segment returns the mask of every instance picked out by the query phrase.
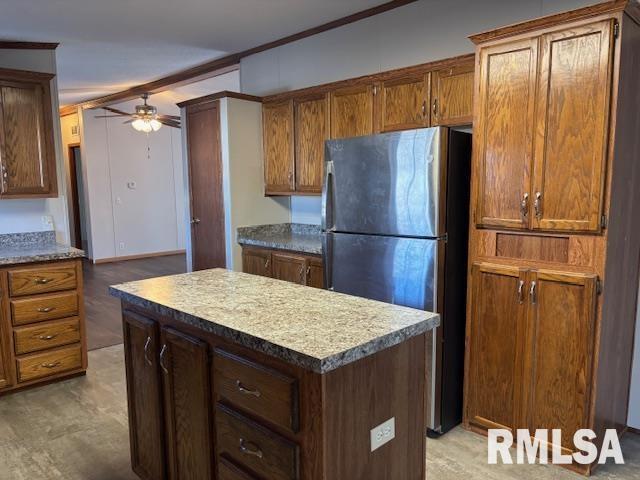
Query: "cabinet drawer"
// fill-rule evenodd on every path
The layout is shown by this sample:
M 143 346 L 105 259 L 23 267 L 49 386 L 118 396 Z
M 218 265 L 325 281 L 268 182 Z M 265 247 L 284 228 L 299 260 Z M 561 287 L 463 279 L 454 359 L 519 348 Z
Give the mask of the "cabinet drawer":
M 78 314 L 78 296 L 75 291 L 68 293 L 47 295 L 34 298 L 15 299 L 10 301 L 13 323 L 15 326 L 31 323 L 60 318 L 73 316 Z
M 16 355 L 19 355 L 75 343 L 80 341 L 80 327 L 78 317 L 64 319 L 31 326 L 21 327 L 14 329 L 14 345 Z
M 220 458 L 218 465 L 218 480 L 258 480 L 257 478 L 249 474 L 231 462 L 224 458 Z
M 53 375 L 67 371 L 81 368 L 82 364 L 81 345 L 73 345 L 73 346 L 62 348 L 57 350 L 44 352 L 23 357 L 17 359 L 18 382 L 25 382 Z
M 295 432 L 299 430 L 299 404 L 298 383 L 296 379 L 244 358 L 216 348 L 214 354 L 214 391 L 221 397 L 233 404 L 276 425 L 280 426 Z
M 298 445 L 252 421 L 224 405 L 218 404 L 216 411 L 216 444 L 219 457 L 227 457 L 270 480 L 299 480 L 299 449 Z
M 76 264 L 67 263 L 62 265 L 43 266 L 35 268 L 16 269 L 8 271 L 9 287 L 10 296 L 19 296 L 75 289 L 77 284 L 76 275 Z

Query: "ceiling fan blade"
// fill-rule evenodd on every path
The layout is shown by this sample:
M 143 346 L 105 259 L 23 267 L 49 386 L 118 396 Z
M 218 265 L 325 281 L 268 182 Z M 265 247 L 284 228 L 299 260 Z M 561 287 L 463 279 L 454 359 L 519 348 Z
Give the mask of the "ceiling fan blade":
M 128 115 L 114 114 L 116 115 L 110 115 L 94 116 L 94 118 L 121 118 L 125 116 L 130 116 Z
M 160 119 L 179 120 L 182 118 L 179 116 L 171 115 L 167 115 L 162 114 L 158 115 L 159 120 Z
M 133 115 L 132 113 L 128 113 L 121 110 L 110 107 L 102 107 L 103 109 L 111 112 L 114 113 L 122 115 L 129 116 Z
M 135 119 L 132 119 L 128 120 L 122 123 L 124 124 L 128 124 L 132 123 Z
M 171 120 L 158 119 L 163 124 L 168 126 L 171 127 L 179 129 L 181 128 L 181 124 L 178 122 Z

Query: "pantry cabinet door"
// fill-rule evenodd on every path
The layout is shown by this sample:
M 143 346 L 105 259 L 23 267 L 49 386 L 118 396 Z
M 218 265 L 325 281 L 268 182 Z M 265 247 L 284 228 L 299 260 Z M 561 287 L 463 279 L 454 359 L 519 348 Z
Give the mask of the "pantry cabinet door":
M 516 267 L 475 263 L 472 268 L 472 293 L 469 330 L 468 335 L 468 354 L 466 419 L 469 424 L 480 429 L 502 428 L 512 430 L 516 429 L 521 422 L 522 366 L 522 357 L 524 341 L 525 297 L 526 272 Z
M 533 228 L 543 230 L 578 231 L 600 231 L 608 143 L 612 53 L 612 19 L 584 26 L 574 27 L 542 36 L 541 42 L 536 129 L 533 193 L 534 211 Z
M 328 93 L 296 100 L 294 108 L 295 118 L 295 188 L 297 192 L 306 193 L 315 193 L 320 194 L 322 190 L 322 179 L 324 156 L 324 143 L 329 137 L 330 126 L 329 121 L 329 108 Z
M 537 39 L 527 39 L 479 49 L 478 98 L 474 132 L 475 191 L 476 195 L 475 219 L 477 226 L 529 229 L 529 217 L 530 176 L 533 150 L 533 136 L 537 55 Z
M 528 416 L 527 426 L 532 433 L 537 429 L 562 429 L 563 435 L 562 446 L 566 453 L 573 451 L 573 436 L 576 430 L 589 427 L 590 391 L 594 342 L 594 326 L 596 307 L 596 277 L 592 275 L 565 273 L 540 270 L 531 274 L 528 303 L 528 325 L 530 336 L 527 346 L 525 377 L 531 381 L 526 397 Z
M 263 104 L 263 142 L 265 189 L 265 194 L 289 194 L 295 190 L 294 167 L 294 133 L 293 100 Z
M 420 128 L 429 126 L 429 89 L 430 73 L 410 77 L 387 80 L 379 84 L 379 93 L 380 130 L 384 132 Z
M 123 316 L 124 348 L 126 371 L 130 437 L 131 461 L 133 471 L 144 480 L 161 480 L 166 478 L 162 392 L 159 365 L 159 335 L 157 322 L 151 319 L 124 309 Z
M 375 130 L 374 119 L 374 109 L 375 87 L 372 85 L 362 85 L 335 90 L 330 93 L 330 112 L 331 138 L 335 139 L 340 138 L 361 136 L 373 134 Z

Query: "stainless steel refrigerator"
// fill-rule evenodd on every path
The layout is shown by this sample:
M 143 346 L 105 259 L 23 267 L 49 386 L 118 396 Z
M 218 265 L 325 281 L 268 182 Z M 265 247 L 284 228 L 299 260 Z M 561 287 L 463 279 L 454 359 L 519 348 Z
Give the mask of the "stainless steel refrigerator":
M 445 432 L 461 422 L 462 414 L 462 398 L 470 172 L 471 135 L 441 127 L 438 127 L 327 141 L 325 145 L 325 174 L 322 197 L 322 218 L 325 278 L 326 287 L 339 292 L 441 313 L 442 324 L 428 341 L 428 395 L 430 399 L 429 430 L 436 435 Z

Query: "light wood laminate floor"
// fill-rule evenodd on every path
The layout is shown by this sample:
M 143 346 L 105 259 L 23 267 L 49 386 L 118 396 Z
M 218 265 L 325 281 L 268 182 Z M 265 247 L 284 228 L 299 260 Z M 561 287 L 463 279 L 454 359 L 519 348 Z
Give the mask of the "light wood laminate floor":
M 129 444 L 126 407 L 126 390 L 122 344 L 89 352 L 90 369 L 86 376 L 0 398 L 0 480 L 136 480 L 129 466 Z M 458 428 L 439 439 L 427 441 L 427 479 L 450 480 L 505 480 L 509 479 L 530 480 L 576 480 L 582 477 L 554 466 L 487 466 L 486 461 L 486 439 Z M 629 434 L 623 440 L 623 450 L 627 464 L 623 466 L 610 465 L 599 470 L 593 478 L 616 480 L 640 480 L 640 435 Z

